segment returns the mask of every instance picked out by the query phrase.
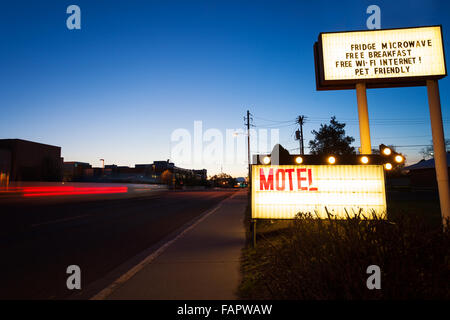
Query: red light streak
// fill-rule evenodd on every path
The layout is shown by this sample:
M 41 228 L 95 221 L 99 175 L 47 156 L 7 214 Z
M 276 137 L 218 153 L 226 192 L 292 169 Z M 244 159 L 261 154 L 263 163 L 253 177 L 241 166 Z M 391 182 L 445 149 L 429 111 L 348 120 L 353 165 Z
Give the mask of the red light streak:
M 63 186 L 49 186 L 47 187 L 37 186 L 35 187 L 20 187 L 10 188 L 13 190 L 3 190 L 0 192 L 6 192 L 23 193 L 23 197 L 53 196 L 70 195 L 77 195 L 100 194 L 107 194 L 128 193 L 128 187 L 85 187 Z

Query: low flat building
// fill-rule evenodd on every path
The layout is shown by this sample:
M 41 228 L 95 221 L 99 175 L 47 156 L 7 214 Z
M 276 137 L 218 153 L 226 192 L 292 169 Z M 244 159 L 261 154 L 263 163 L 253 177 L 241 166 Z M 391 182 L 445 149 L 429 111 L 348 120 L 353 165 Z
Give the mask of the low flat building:
M 207 171 L 206 169 L 203 169 L 199 170 L 193 170 L 193 172 L 196 178 L 200 180 L 207 180 Z
M 135 167 L 136 168 L 144 171 L 146 175 L 151 177 L 157 183 L 164 183 L 162 178 L 162 174 L 167 171 L 170 172 L 177 183 L 183 184 L 187 183 L 192 184 L 198 184 L 206 181 L 207 177 L 207 169 L 196 170 L 192 169 L 187 169 L 175 166 L 176 165 L 169 160 L 164 161 L 155 161 L 151 164 L 136 164 Z
M 8 173 L 10 181 L 60 181 L 62 178 L 62 168 L 61 147 L 44 144 L 20 139 L 0 139 L 0 170 L 4 173 Z

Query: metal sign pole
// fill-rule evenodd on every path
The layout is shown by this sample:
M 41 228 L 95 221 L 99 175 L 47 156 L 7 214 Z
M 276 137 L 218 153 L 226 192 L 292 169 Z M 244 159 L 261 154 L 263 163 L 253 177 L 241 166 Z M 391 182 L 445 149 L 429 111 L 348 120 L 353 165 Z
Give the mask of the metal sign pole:
M 366 85 L 364 82 L 356 83 L 356 89 L 358 109 L 359 125 L 360 134 L 361 150 L 361 154 L 371 154 L 371 147 L 370 134 L 369 121 L 367 100 L 366 89 Z
M 432 133 L 436 175 L 438 186 L 441 211 L 443 222 L 445 222 L 445 219 L 450 219 L 450 197 L 448 173 L 448 168 L 442 119 L 440 99 L 438 80 L 426 80 L 427 87 Z
M 256 227 L 257 221 L 255 218 L 253 221 L 253 227 L 252 229 L 253 233 L 252 231 L 253 239 L 253 246 L 255 249 L 256 245 Z

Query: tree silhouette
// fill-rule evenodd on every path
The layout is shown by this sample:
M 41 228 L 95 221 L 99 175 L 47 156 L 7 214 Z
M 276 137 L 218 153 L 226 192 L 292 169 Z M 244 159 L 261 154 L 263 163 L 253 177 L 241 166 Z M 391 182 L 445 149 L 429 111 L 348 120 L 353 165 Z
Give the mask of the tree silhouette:
M 425 160 L 430 159 L 434 157 L 434 153 L 433 142 L 431 139 L 431 144 L 421 150 L 420 153 Z M 450 139 L 445 139 L 445 142 L 446 152 L 449 152 L 450 150 Z
M 221 173 L 213 176 L 209 179 L 211 182 L 213 186 L 220 187 L 233 187 L 236 183 L 236 179 L 231 176 L 231 175 L 225 173 Z
M 355 148 L 350 145 L 355 139 L 350 136 L 346 136 L 344 128 L 346 124 L 338 122 L 335 116 L 333 116 L 330 121 L 330 124 L 321 124 L 319 131 L 313 130 L 312 133 L 314 136 L 314 140 L 310 140 L 309 143 L 310 153 L 318 155 L 319 154 L 333 154 L 340 155 L 351 154 L 355 154 Z

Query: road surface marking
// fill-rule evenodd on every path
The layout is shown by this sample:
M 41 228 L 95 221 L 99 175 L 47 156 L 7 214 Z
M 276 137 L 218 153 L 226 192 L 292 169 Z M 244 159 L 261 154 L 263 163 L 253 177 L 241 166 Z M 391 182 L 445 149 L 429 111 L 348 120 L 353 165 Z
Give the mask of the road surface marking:
M 56 223 L 73 220 L 84 217 L 91 216 L 87 214 L 85 215 L 81 215 L 73 217 L 66 218 L 49 221 L 40 223 L 34 224 L 31 225 L 32 228 L 40 226 L 45 225 Z
M 187 233 L 194 228 L 200 223 L 219 209 L 222 205 L 225 200 L 232 198 L 239 193 L 237 192 L 233 194 L 233 195 L 222 200 L 217 206 L 210 210 L 194 223 L 185 229 L 174 238 L 170 240 L 164 244 L 151 254 L 139 263 L 117 279 L 110 285 L 89 299 L 92 300 L 104 300 L 114 292 L 118 287 L 126 282 L 130 279 L 147 265 L 164 252 L 168 247 L 181 238 Z

